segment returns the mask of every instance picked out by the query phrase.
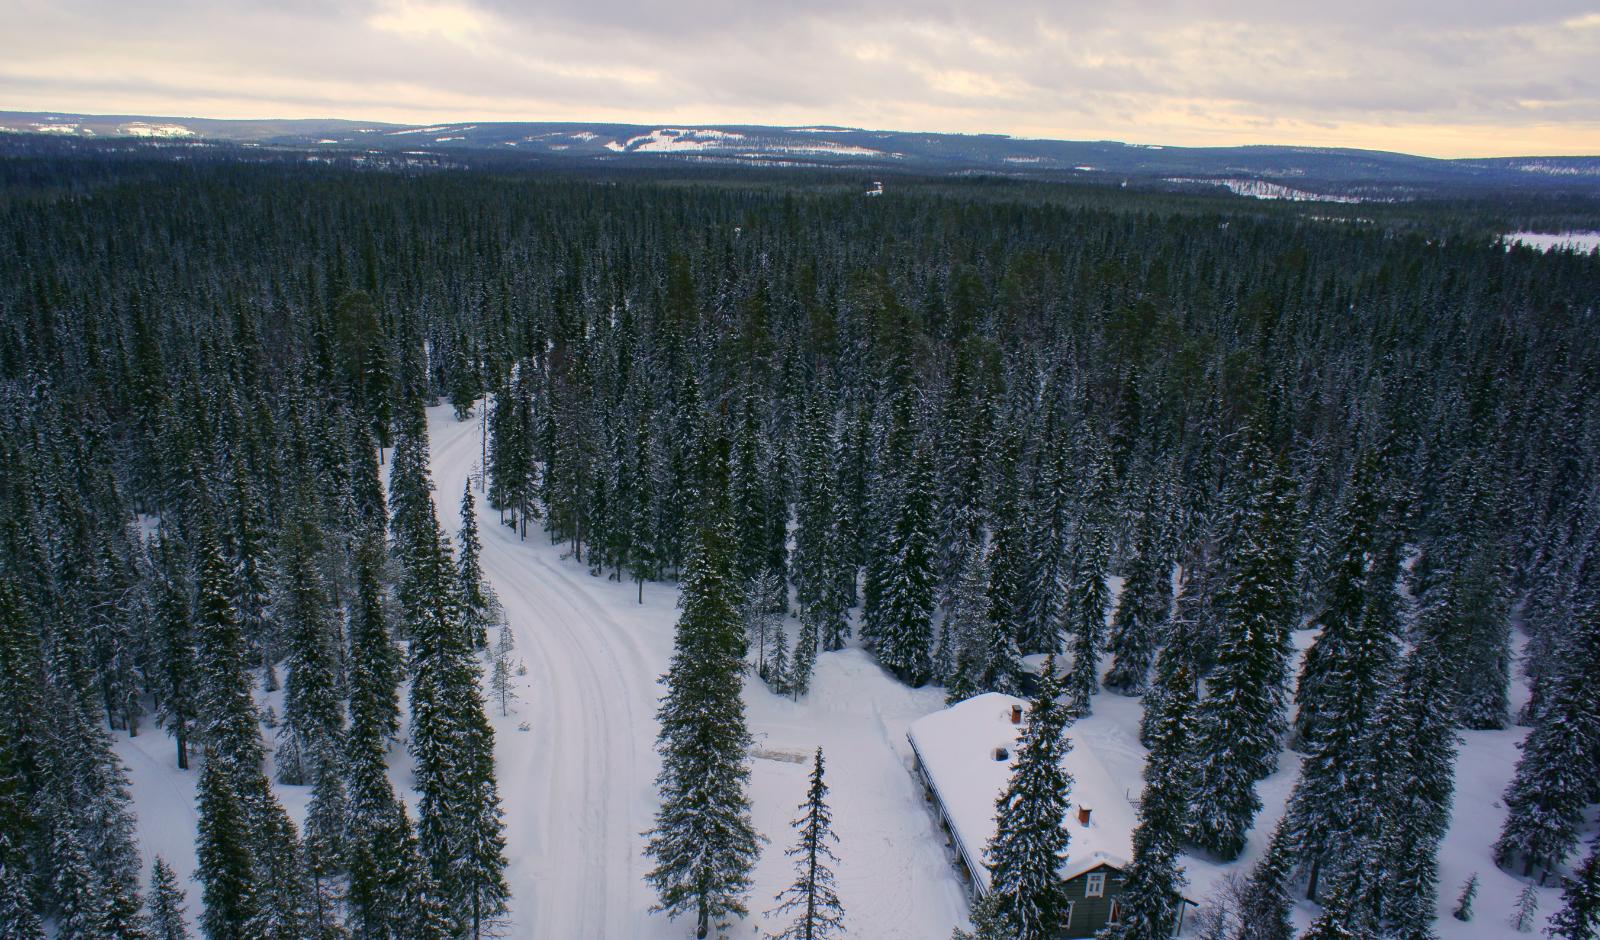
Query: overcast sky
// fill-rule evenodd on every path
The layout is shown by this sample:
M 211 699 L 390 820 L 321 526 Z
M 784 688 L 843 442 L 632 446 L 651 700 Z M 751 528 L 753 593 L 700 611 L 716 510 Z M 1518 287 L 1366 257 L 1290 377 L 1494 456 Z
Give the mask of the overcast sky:
M 1007 133 L 1020 136 L 1178 144 L 1286 143 L 1370 147 L 1439 155 L 1600 154 L 1600 0 L 1241 0 L 1053 0 L 855 0 L 657 0 L 0 0 L 0 109 L 222 117 L 336 117 L 403 122 L 478 120 L 584 120 L 660 123 L 837 124 L 885 129 Z

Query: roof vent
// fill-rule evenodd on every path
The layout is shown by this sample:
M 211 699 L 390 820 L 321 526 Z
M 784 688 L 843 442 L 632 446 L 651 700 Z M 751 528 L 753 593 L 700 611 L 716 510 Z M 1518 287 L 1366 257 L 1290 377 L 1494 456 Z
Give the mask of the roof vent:
M 999 762 L 1008 760 L 1010 756 L 1008 749 L 1004 747 L 995 747 L 992 756 L 995 761 Z
M 1078 808 L 1078 818 L 1081 825 L 1086 828 L 1089 828 L 1092 810 L 1088 807 L 1080 805 Z

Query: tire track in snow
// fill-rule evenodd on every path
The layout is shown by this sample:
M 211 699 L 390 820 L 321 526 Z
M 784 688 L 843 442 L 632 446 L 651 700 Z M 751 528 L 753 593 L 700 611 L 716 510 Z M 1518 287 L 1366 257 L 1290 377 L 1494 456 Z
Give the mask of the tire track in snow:
M 637 935 L 646 926 L 649 902 L 639 862 L 640 832 L 647 824 L 653 767 L 640 768 L 640 740 L 654 740 L 652 697 L 657 673 L 639 640 L 584 588 L 573 574 L 550 562 L 545 545 L 520 541 L 485 508 L 481 512 L 484 574 L 501 599 L 528 673 L 513 717 L 492 716 L 497 730 L 496 756 L 506 821 L 514 935 L 589 938 Z M 456 422 L 436 412 L 431 423 L 433 473 L 441 495 L 458 493 L 480 458 L 479 422 Z M 460 525 L 452 499 L 439 499 L 440 521 L 453 531 Z

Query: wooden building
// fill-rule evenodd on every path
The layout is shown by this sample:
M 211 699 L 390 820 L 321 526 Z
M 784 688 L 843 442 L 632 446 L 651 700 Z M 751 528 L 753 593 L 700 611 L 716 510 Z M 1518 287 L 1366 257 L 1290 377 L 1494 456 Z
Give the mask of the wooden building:
M 908 733 L 925 794 L 947 839 L 953 862 L 964 879 L 973 900 L 988 894 L 990 879 L 983 853 L 997 829 L 996 804 L 1009 780 L 1013 755 L 1028 703 L 1012 696 L 988 692 L 913 722 Z M 1137 818 L 1127 797 L 1130 787 L 1115 782 L 1090 746 L 1075 740 L 1063 762 L 1073 779 L 1068 848 L 1059 870 L 1070 901 L 1057 936 L 1063 940 L 1093 937 L 1102 927 L 1120 921 L 1119 898 L 1132 849 L 1131 839 Z M 1183 911 L 1194 902 L 1184 898 L 1177 929 L 1182 930 Z

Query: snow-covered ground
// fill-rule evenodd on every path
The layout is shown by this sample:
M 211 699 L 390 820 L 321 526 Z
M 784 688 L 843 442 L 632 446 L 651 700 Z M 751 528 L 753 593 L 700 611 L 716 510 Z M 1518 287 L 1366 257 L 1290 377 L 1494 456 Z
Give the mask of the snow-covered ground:
M 510 938 L 684 938 L 694 925 L 649 912 L 655 899 L 643 876 L 649 865 L 642 851 L 656 802 L 655 709 L 672 644 L 678 591 L 667 585 L 646 585 L 641 605 L 634 586 L 595 577 L 537 532 L 523 541 L 482 507 L 483 569 L 503 604 L 525 669 L 509 717 L 491 705 L 513 893 Z M 803 797 L 809 754 L 824 748 L 839 843 L 839 889 L 852 937 L 941 940 L 966 919 L 965 895 L 914 777 L 906 731 L 911 722 L 942 707 L 941 689 L 909 690 L 880 670 L 866 653 L 852 649 L 820 656 L 811 694 L 799 703 L 770 694 L 757 680 L 747 681 L 746 698 L 755 745 L 752 785 L 755 824 L 770 840 L 756 869 L 750 919 L 730 931 L 735 938 L 778 928 L 760 917 L 789 879 L 790 821 Z M 1439 934 L 1447 940 L 1484 940 L 1514 936 L 1508 921 L 1521 882 L 1493 867 L 1488 851 L 1505 814 L 1498 801 L 1511 774 L 1523 729 L 1465 733 L 1453 825 L 1442 854 Z M 117 751 L 129 770 L 144 857 L 165 856 L 188 887 L 190 917 L 199 914 L 199 889 L 194 883 L 194 774 L 177 771 L 170 738 L 148 724 L 138 738 L 118 737 Z M 1130 800 L 1138 796 L 1144 752 L 1137 740 L 1140 701 L 1105 692 L 1070 733 L 1095 751 Z M 445 405 L 428 412 L 440 523 L 455 532 L 461 488 L 479 469 L 482 450 L 479 420 L 457 421 Z M 1265 807 L 1243 860 L 1228 866 L 1188 858 L 1189 895 L 1203 901 L 1228 871 L 1246 872 L 1262 850 L 1298 772 L 1298 758 L 1286 751 L 1280 771 L 1260 785 Z M 1482 881 L 1472 924 L 1448 917 L 1458 887 L 1475 870 Z M 397 788 L 414 804 L 409 757 L 398 744 L 389 757 Z M 303 820 L 309 789 L 278 786 L 289 813 Z M 1540 889 L 1541 918 L 1559 907 L 1559 892 L 1553 887 Z M 1303 905 L 1298 918 L 1308 924 L 1312 908 Z M 1305 649 L 1311 634 L 1300 633 L 1296 645 Z
M 1542 251 L 1567 250 L 1583 253 L 1593 252 L 1600 248 L 1600 231 L 1589 231 L 1554 233 L 1544 233 L 1520 231 L 1502 235 L 1502 242 L 1508 246 L 1521 245 Z

